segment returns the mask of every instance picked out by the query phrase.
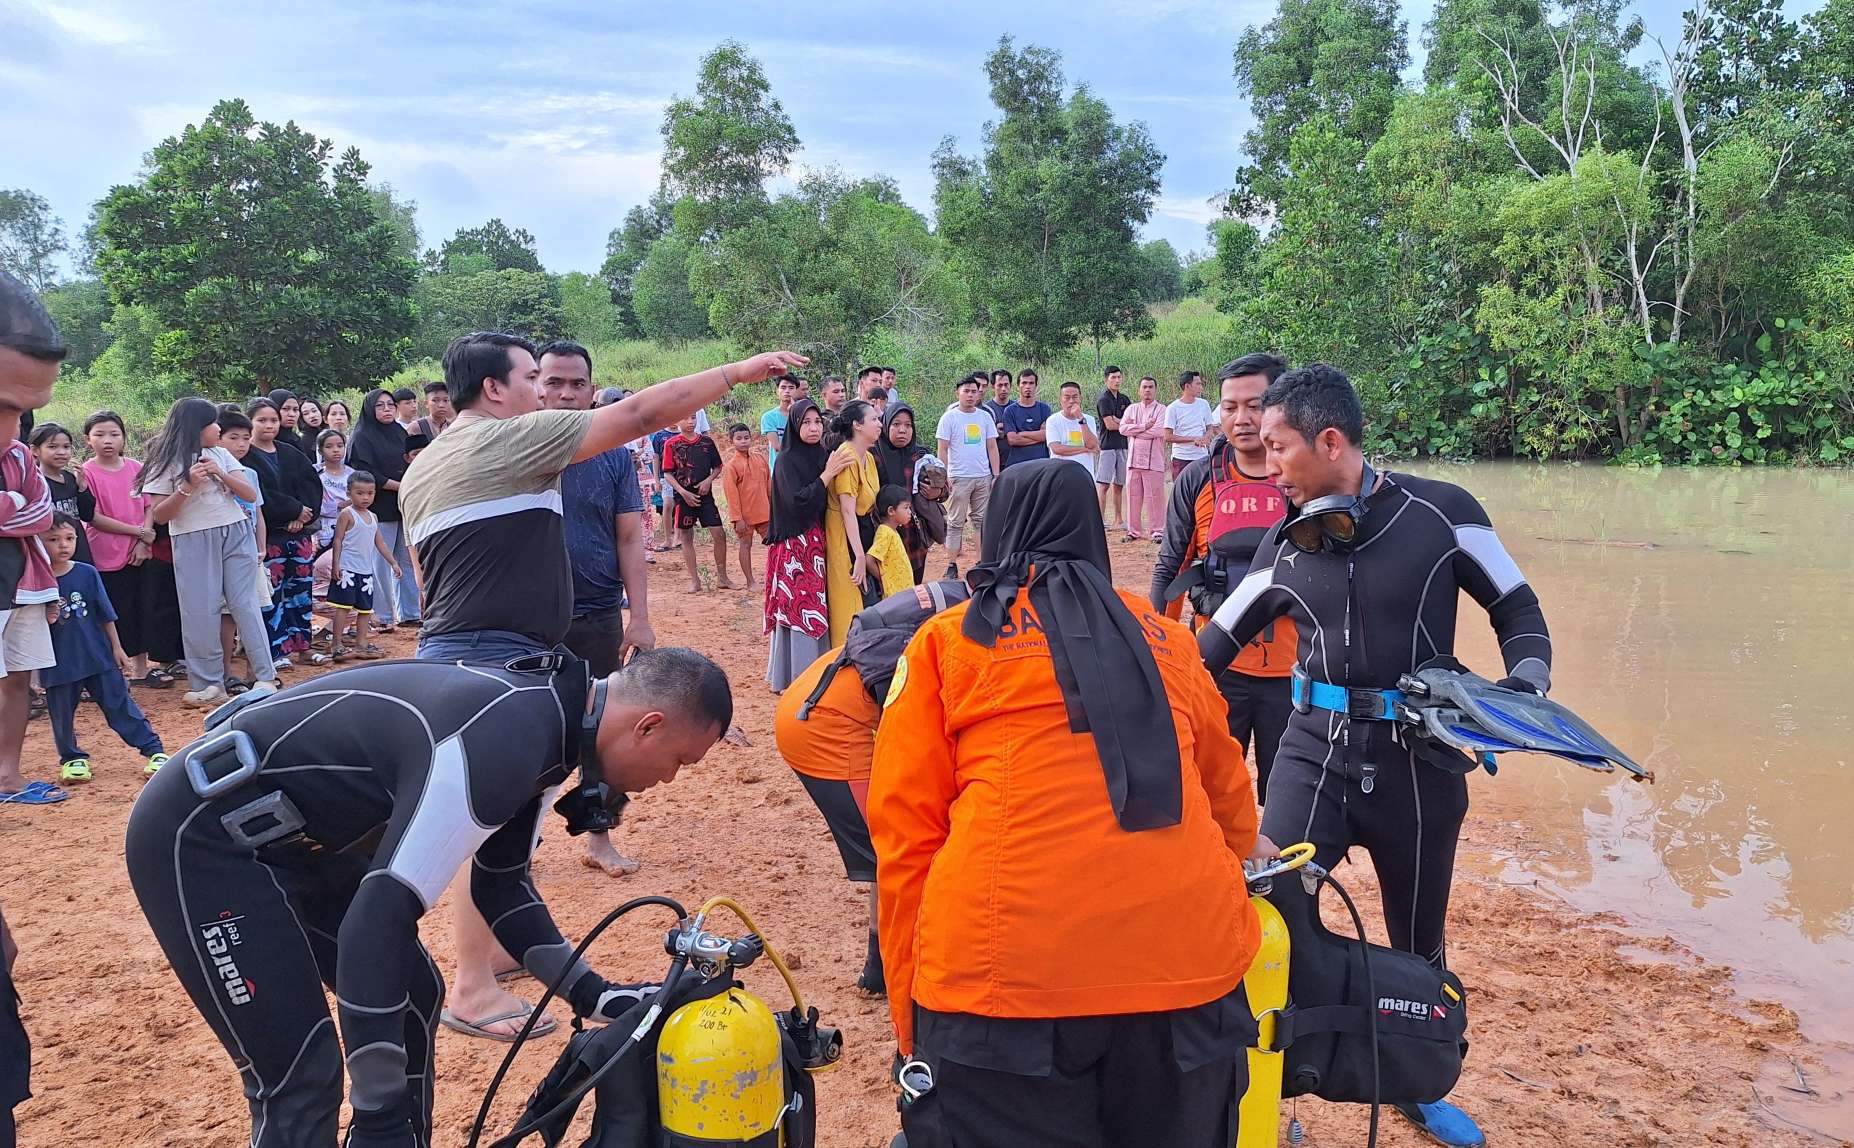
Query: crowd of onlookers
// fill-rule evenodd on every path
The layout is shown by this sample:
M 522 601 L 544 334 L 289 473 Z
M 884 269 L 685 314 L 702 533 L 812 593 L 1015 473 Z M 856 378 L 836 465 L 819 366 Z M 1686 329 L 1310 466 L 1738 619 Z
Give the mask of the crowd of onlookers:
M 59 755 L 59 782 L 25 781 L 18 768 L 18 741 L 0 751 L 0 804 L 46 804 L 65 799 L 63 785 L 91 780 L 92 760 L 75 735 L 75 711 L 85 696 L 97 703 L 112 729 L 141 754 L 150 774 L 167 758 L 131 691 L 181 688 L 185 705 L 208 708 L 244 692 L 274 692 L 287 670 L 384 656 L 375 637 L 419 622 L 419 590 L 399 524 L 395 492 L 411 459 L 452 421 L 442 382 L 426 385 L 423 414 L 416 392 L 374 390 L 361 402 L 359 423 L 341 399 L 325 403 L 281 389 L 234 404 L 182 397 L 136 459 L 129 454 L 129 426 L 114 410 L 95 410 L 73 429 L 21 413 L 18 434 L 4 454 L 5 486 L 14 503 L 0 552 L 0 575 L 11 575 L 13 610 L 5 615 L 6 671 L 26 675 L 28 717 L 49 715 Z
M 855 378 L 854 397 L 842 378 L 825 376 L 814 400 L 808 379 L 788 375 L 777 383 L 778 405 L 760 417 L 760 436 L 769 468 L 752 461 L 752 438 L 744 424 L 732 427 L 730 468 L 751 476 L 745 514 L 731 512 L 744 574 L 751 580 L 750 543 L 755 535 L 766 540 L 765 625 L 771 644 L 767 677 L 781 691 L 821 654 L 842 643 L 851 618 L 868 604 L 926 579 L 931 549 L 943 548 L 946 576 L 957 578 L 970 539 L 975 553 L 997 477 L 1010 466 L 1053 457 L 1074 462 L 1093 478 L 1104 524 L 1128 541 L 1158 541 L 1163 534 L 1167 479 L 1207 454 L 1218 426 L 1199 371 L 1178 376 L 1179 399 L 1161 404 L 1156 379 L 1145 375 L 1129 395 L 1120 368 L 1109 365 L 1091 405 L 1075 380 L 1060 384 L 1054 409 L 1040 397 L 1035 370 L 975 372 L 958 381 L 952 392 L 922 403 L 925 421 L 903 399 L 890 368 L 867 367 Z M 685 556 L 694 571 L 693 529 L 684 531 Z M 714 449 L 693 453 L 719 460 Z M 769 472 L 767 497 L 758 493 Z M 723 542 L 717 534 L 717 568 Z
M 72 727 L 78 701 L 89 696 L 153 772 L 166 758 L 129 689 L 181 689 L 185 704 L 208 708 L 245 691 L 275 691 L 286 671 L 382 657 L 378 635 L 420 626 L 420 583 L 398 504 L 407 466 L 457 417 L 442 380 L 417 389 L 372 389 L 354 406 L 279 389 L 234 405 L 183 397 L 137 459 L 129 456 L 130 430 L 119 414 L 100 409 L 74 428 L 26 419 L 6 459 L 7 483 L 27 504 L 0 528 L 43 572 L 16 585 L 8 629 L 8 669 L 31 663 L 30 712 L 51 716 L 64 784 L 89 780 L 91 764 Z M 927 579 L 931 551 L 939 546 L 949 578 L 976 549 L 997 475 L 1011 466 L 1050 456 L 1075 462 L 1094 478 L 1104 523 L 1131 542 L 1160 538 L 1168 478 L 1207 452 L 1217 425 L 1197 371 L 1181 374 L 1178 399 L 1161 404 L 1151 375 L 1127 389 L 1121 369 L 1109 366 L 1091 403 L 1078 382 L 1062 382 L 1051 407 L 1034 370 L 973 372 L 918 412 L 904 400 L 892 368 L 870 366 L 852 378 L 783 376 L 776 383 L 777 404 L 749 422 L 712 426 L 704 412 L 627 445 L 615 483 L 636 499 L 638 562 L 680 549 L 688 590 L 705 589 L 698 535 L 705 530 L 715 587 L 763 589 L 769 682 L 778 691 L 842 638 L 863 606 Z M 43 803 L 64 799 L 61 785 L 25 781 L 0 752 L 0 802 Z M 630 393 L 607 387 L 592 400 L 602 406 Z M 26 614 L 44 617 L 43 635 Z

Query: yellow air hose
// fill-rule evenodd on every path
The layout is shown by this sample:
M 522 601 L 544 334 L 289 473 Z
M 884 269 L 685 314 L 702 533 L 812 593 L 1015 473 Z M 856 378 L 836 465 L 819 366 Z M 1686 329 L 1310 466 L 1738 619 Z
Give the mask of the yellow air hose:
M 794 1006 L 801 1015 L 804 1011 L 804 1004 L 800 990 L 788 967 L 770 940 L 743 907 L 731 897 L 716 896 L 703 903 L 697 912 L 696 925 L 698 929 L 711 911 L 718 909 L 726 909 L 739 919 L 749 932 L 759 937 L 764 947 L 766 954 L 784 981 L 792 997 Z M 1308 846 L 1310 857 L 1312 847 Z

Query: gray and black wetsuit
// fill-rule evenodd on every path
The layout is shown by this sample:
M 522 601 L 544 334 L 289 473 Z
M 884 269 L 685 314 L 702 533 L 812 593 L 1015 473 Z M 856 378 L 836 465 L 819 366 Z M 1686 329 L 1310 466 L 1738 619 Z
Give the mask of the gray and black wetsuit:
M 238 709 L 208 735 L 235 728 L 250 735 L 262 764 L 254 777 L 223 796 L 201 800 L 177 760 L 149 781 L 128 821 L 127 862 L 136 895 L 173 969 L 238 1066 L 250 1106 L 255 1148 L 334 1148 L 346 1046 L 355 1144 L 423 1145 L 429 1141 L 433 1039 L 443 995 L 442 979 L 418 938 L 418 924 L 466 859 L 473 859 L 470 893 L 500 943 L 545 984 L 560 975 L 572 953 L 530 881 L 529 866 L 544 809 L 567 776 L 562 747 L 579 729 L 550 676 L 443 662 L 386 662 L 329 674 Z M 568 976 L 567 998 L 581 1015 L 615 1015 L 637 998 L 580 965 Z M 232 827 L 259 829 L 276 823 L 239 810 L 280 810 L 301 830 L 258 848 L 238 841 Z M 324 984 L 337 995 L 340 1042 L 324 1001 Z
M 1488 611 L 1508 674 L 1524 678 L 1543 692 L 1549 685 L 1551 647 L 1541 606 L 1475 498 L 1454 484 L 1402 474 L 1387 474 L 1372 497 L 1353 552 L 1305 554 L 1284 540 L 1259 550 L 1249 570 L 1199 635 L 1200 651 L 1214 674 L 1274 618 L 1291 617 L 1298 627 L 1297 666 L 1315 681 L 1368 689 L 1394 689 L 1400 676 L 1436 656 L 1453 654 L 1459 592 L 1466 591 Z M 1389 724 L 1314 708 L 1291 716 L 1276 757 L 1260 831 L 1282 847 L 1306 839 L 1320 848 L 1316 861 L 1330 868 L 1354 844 L 1367 848 L 1379 876 L 1387 929 L 1392 945 L 1443 963 L 1445 919 L 1457 840 L 1468 802 L 1466 777 L 1418 761 Z

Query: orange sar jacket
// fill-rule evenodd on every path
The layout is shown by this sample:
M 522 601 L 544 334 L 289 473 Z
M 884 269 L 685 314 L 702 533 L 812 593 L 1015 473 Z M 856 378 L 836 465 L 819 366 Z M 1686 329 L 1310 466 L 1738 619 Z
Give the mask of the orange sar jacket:
M 895 676 L 876 738 L 868 808 L 869 829 L 879 860 L 879 931 L 899 1049 L 912 1053 L 912 1006 L 990 1017 L 1047 1018 L 1167 1011 L 1203 1005 L 1237 986 L 1259 946 L 1259 924 L 1247 898 L 1241 864 L 1257 838 L 1257 805 L 1240 748 L 1227 732 L 1226 708 L 1186 628 L 1125 591 L 1120 597 L 1146 631 L 1173 713 L 1183 784 L 1182 819 L 1176 826 L 1138 832 L 1123 831 L 1115 818 L 1092 735 L 1071 733 L 1049 648 L 1026 591 L 1020 593 L 995 646 L 987 650 L 962 636 L 963 602 L 928 621 L 911 641 Z
M 775 741 L 780 754 L 795 771 L 819 779 L 849 781 L 853 786 L 866 785 L 870 774 L 872 748 L 882 710 L 869 695 L 855 666 L 847 663 L 838 669 L 825 693 L 802 722 L 797 713 L 815 689 L 824 672 L 835 663 L 843 648 L 839 645 L 814 661 L 781 695 L 775 710 Z

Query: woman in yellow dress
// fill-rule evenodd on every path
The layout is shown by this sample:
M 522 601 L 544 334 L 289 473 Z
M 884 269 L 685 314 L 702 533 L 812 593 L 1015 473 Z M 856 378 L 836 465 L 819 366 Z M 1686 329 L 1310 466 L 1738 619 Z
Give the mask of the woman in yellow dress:
M 842 644 L 853 617 L 865 607 L 862 588 L 869 574 L 863 537 L 858 519 L 871 513 L 880 487 L 879 470 L 871 451 L 881 434 L 881 418 L 872 405 L 859 399 L 844 405 L 831 428 L 843 439 L 837 453 L 848 457 L 850 465 L 829 482 L 830 502 L 825 517 L 827 584 L 831 648 Z

